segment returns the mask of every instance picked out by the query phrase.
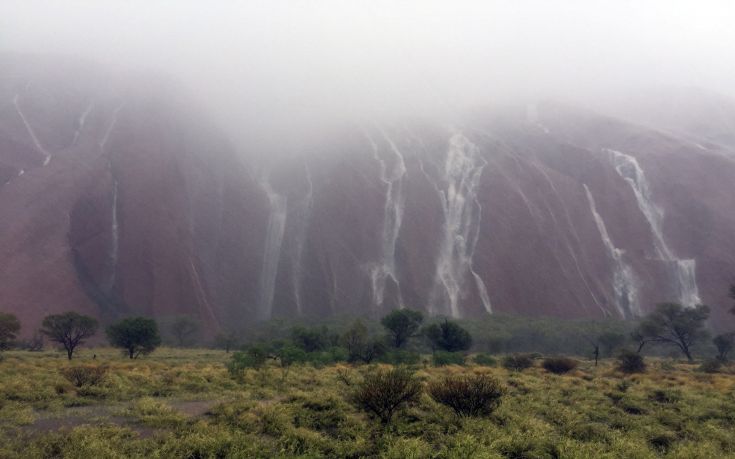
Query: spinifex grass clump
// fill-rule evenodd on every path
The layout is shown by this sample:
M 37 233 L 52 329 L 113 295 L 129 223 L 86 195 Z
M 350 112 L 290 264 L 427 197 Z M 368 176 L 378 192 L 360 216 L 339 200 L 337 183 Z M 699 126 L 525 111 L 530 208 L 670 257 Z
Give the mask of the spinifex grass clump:
M 449 377 L 430 383 L 428 387 L 428 393 L 435 401 L 451 408 L 457 416 L 473 416 L 477 417 L 490 415 L 498 406 L 505 391 L 498 380 L 488 375 L 476 375 Z
M 395 368 L 388 370 L 378 370 L 367 374 L 362 382 L 351 395 L 351 400 L 360 408 L 378 417 L 383 424 L 388 424 L 396 411 L 406 405 L 417 401 L 422 391 L 422 383 L 406 368 Z
M 543 368 L 547 371 L 556 374 L 564 374 L 569 372 L 573 370 L 577 367 L 578 363 L 577 361 L 569 358 L 563 357 L 553 357 L 545 359 L 542 363 Z
M 646 365 L 642 356 L 639 354 L 629 350 L 622 350 L 618 357 L 618 364 L 617 369 L 622 372 L 627 374 L 638 373 L 642 373 L 646 371 Z

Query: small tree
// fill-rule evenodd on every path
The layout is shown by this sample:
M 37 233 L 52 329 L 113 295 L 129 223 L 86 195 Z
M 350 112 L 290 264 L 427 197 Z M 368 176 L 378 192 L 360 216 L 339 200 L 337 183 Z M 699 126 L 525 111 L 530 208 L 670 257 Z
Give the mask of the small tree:
M 727 361 L 728 355 L 733 349 L 735 346 L 735 333 L 727 333 L 716 336 L 713 340 L 713 342 L 716 347 L 718 352 L 717 359 L 723 362 Z
M 472 345 L 472 337 L 468 331 L 456 323 L 446 319 L 441 323 L 435 323 L 425 327 L 424 334 L 432 349 L 432 351 L 441 350 L 449 352 L 455 352 L 468 350 Z
M 356 320 L 343 334 L 340 339 L 342 344 L 348 353 L 348 362 L 355 362 L 362 359 L 368 344 L 368 331 L 364 324 L 360 320 Z
M 135 359 L 141 354 L 148 354 L 154 351 L 160 344 L 161 340 L 156 322 L 152 319 L 141 317 L 123 319 L 115 324 L 109 326 L 106 331 L 109 343 L 113 346 L 123 349 L 124 353 L 128 355 L 130 359 Z
M 403 309 L 399 310 L 394 310 L 381 319 L 381 324 L 387 329 L 394 347 L 399 348 L 404 346 L 408 339 L 416 335 L 423 320 L 423 315 L 421 312 L 408 309 Z
M 633 333 L 633 337 L 639 342 L 638 353 L 646 343 L 661 343 L 673 345 L 680 349 L 690 362 L 693 360 L 691 353 L 691 346 L 706 336 L 705 323 L 709 315 L 709 306 L 701 305 L 691 308 L 686 308 L 676 303 L 661 303 L 644 319 Z
M 622 350 L 618 356 L 618 365 L 617 367 L 621 372 L 629 374 L 636 373 L 643 373 L 646 369 L 646 365 L 643 358 L 639 353 L 628 350 Z
M 352 401 L 360 408 L 378 417 L 383 425 L 388 424 L 396 411 L 405 405 L 417 401 L 422 391 L 422 386 L 419 380 L 413 376 L 409 370 L 401 368 L 396 368 L 389 370 L 377 370 L 366 375 L 364 381 L 360 383 L 351 396 Z
M 42 323 L 41 333 L 45 335 L 52 341 L 60 344 L 67 352 L 68 359 L 71 360 L 75 349 L 87 339 L 96 333 L 98 326 L 97 320 L 91 317 L 79 314 L 75 312 L 67 312 L 62 314 L 52 315 L 45 317 Z
M 184 316 L 178 316 L 173 319 L 170 325 L 170 331 L 178 347 L 183 347 L 192 344 L 195 336 L 199 330 L 199 325 L 195 320 L 188 316 L 182 315 Z
M 237 347 L 239 341 L 237 333 L 233 331 L 225 331 L 217 334 L 214 339 L 214 344 L 216 348 L 222 349 L 229 353 L 233 348 Z
M 319 327 L 312 327 L 296 326 L 291 329 L 291 335 L 293 343 L 308 353 L 327 350 L 327 349 L 336 345 L 339 343 L 339 336 L 331 331 L 326 325 Z
M 16 316 L 10 313 L 0 313 L 0 351 L 8 350 L 16 338 L 17 334 L 21 327 L 20 321 L 18 320 Z

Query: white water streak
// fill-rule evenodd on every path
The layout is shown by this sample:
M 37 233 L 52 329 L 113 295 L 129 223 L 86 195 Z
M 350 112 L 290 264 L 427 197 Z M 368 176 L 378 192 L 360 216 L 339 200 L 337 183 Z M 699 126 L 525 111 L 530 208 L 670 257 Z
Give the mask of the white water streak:
M 13 102 L 14 106 L 24 125 L 36 148 L 44 157 L 43 166 L 45 166 L 49 163 L 51 158 L 51 154 L 44 148 L 33 130 L 30 124 L 22 112 L 18 102 L 19 96 L 17 93 L 14 97 Z
M 608 253 L 614 264 L 613 277 L 613 286 L 615 297 L 616 306 L 622 318 L 627 318 L 636 317 L 641 315 L 640 305 L 638 299 L 637 282 L 633 271 L 630 265 L 623 260 L 623 250 L 615 247 L 610 237 L 603 219 L 597 210 L 595 201 L 587 185 L 583 184 L 594 220 L 599 231 L 604 245 Z
M 307 184 L 307 188 L 302 211 L 300 215 L 300 226 L 296 235 L 295 248 L 292 263 L 292 277 L 294 296 L 297 313 L 301 316 L 303 312 L 302 297 L 302 263 L 303 255 L 310 218 L 314 203 L 313 196 L 313 183 L 309 166 L 305 161 L 304 165 Z
M 86 108 L 79 117 L 77 121 L 77 128 L 75 131 L 72 143 L 72 145 L 76 145 L 79 137 L 84 126 L 87 118 L 90 113 L 91 113 L 94 104 L 91 100 Z
M 286 225 L 287 213 L 287 197 L 277 193 L 272 189 L 268 179 L 262 181 L 261 185 L 269 200 L 270 210 L 263 256 L 263 265 L 260 284 L 261 299 L 258 313 L 260 319 L 269 319 L 272 315 L 272 309 L 281 250 Z
M 664 212 L 653 201 L 648 181 L 636 158 L 630 155 L 614 150 L 606 150 L 609 155 L 611 161 L 617 172 L 632 188 L 639 208 L 648 222 L 653 238 L 654 248 L 657 258 L 669 264 L 674 282 L 679 296 L 678 300 L 683 305 L 691 307 L 701 302 L 696 281 L 696 261 L 692 259 L 681 259 L 677 258 L 666 242 L 662 230 Z
M 403 155 L 396 145 L 384 131 L 380 129 L 381 134 L 387 144 L 394 158 L 390 165 L 381 157 L 379 147 L 371 136 L 366 131 L 365 134 L 371 146 L 374 159 L 379 163 L 380 181 L 386 185 L 386 198 L 384 206 L 384 214 L 381 241 L 381 259 L 380 264 L 371 268 L 370 272 L 374 303 L 378 307 L 384 303 L 386 283 L 389 278 L 398 286 L 399 286 L 396 269 L 396 246 L 402 223 L 405 204 L 405 197 L 402 191 L 403 185 L 403 179 L 406 173 L 406 167 Z M 399 305 L 403 306 L 400 297 L 400 286 L 398 287 Z
M 99 143 L 99 148 L 103 151 L 118 120 L 119 111 L 123 108 L 124 104 L 123 102 L 122 104 L 118 105 L 113 112 L 112 119 L 103 137 Z
M 430 312 L 435 313 L 445 312 L 439 303 L 448 302 L 449 312 L 452 317 L 461 317 L 460 301 L 467 288 L 468 277 L 472 276 L 478 290 L 483 306 L 488 313 L 492 313 L 492 308 L 485 284 L 473 268 L 472 261 L 479 236 L 481 217 L 481 208 L 478 198 L 478 189 L 483 170 L 487 163 L 481 155 L 478 147 L 460 132 L 452 134 L 444 166 L 443 179 L 447 188 L 439 190 L 444 217 L 444 233 L 437 262 L 434 291 L 430 303 Z

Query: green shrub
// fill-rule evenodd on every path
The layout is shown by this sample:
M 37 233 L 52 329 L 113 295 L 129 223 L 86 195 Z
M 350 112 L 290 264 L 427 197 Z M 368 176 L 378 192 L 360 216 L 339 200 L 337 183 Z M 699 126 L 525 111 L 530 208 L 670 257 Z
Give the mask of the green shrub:
M 642 373 L 646 371 L 646 365 L 642 356 L 635 352 L 628 350 L 622 350 L 618 356 L 618 364 L 617 369 L 622 372 L 627 374 Z
M 529 368 L 533 366 L 533 359 L 530 355 L 526 354 L 515 354 L 503 358 L 502 363 L 503 367 L 509 370 L 514 371 L 521 371 L 525 369 Z
M 489 416 L 498 406 L 505 391 L 497 380 L 488 375 L 472 375 L 468 376 L 449 377 L 430 383 L 428 387 L 428 393 L 435 401 L 451 408 L 457 416 Z
M 393 350 L 382 355 L 378 360 L 383 363 L 388 363 L 394 365 L 414 365 L 419 363 L 421 359 L 421 355 L 415 352 L 400 350 Z
M 107 372 L 107 368 L 102 366 L 86 365 L 78 365 L 80 366 L 65 367 L 60 370 L 61 374 L 71 383 L 78 388 L 85 386 L 95 386 L 101 383 Z
M 227 369 L 231 375 L 239 377 L 246 368 L 261 368 L 266 362 L 268 354 L 266 350 L 259 346 L 251 346 L 243 351 L 235 352 L 227 364 Z
M 434 366 L 457 365 L 464 365 L 465 361 L 465 357 L 462 353 L 456 352 L 436 351 L 432 358 Z
M 383 424 L 388 424 L 396 411 L 406 405 L 417 401 L 422 391 L 422 386 L 419 380 L 408 370 L 404 368 L 395 368 L 390 370 L 378 370 L 370 372 L 351 395 L 352 402 L 361 409 L 378 417 Z
M 579 363 L 577 361 L 569 358 L 563 357 L 553 357 L 545 359 L 542 363 L 542 367 L 547 371 L 556 374 L 564 374 L 575 369 Z
M 497 365 L 497 359 L 489 354 L 476 354 L 473 359 L 475 364 L 483 366 L 493 367 Z

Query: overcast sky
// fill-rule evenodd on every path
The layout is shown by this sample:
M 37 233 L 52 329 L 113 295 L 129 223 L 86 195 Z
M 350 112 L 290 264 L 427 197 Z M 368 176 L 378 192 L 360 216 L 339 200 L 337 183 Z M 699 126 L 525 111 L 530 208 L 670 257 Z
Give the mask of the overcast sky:
M 441 112 L 513 97 L 590 97 L 630 86 L 699 86 L 735 95 L 735 2 L 658 0 L 566 1 L 426 1 L 271 0 L 257 1 L 138 1 L 2 0 L 0 7 L 0 50 L 73 54 L 136 69 L 152 69 L 173 75 L 202 100 L 256 117 L 335 115 Z

